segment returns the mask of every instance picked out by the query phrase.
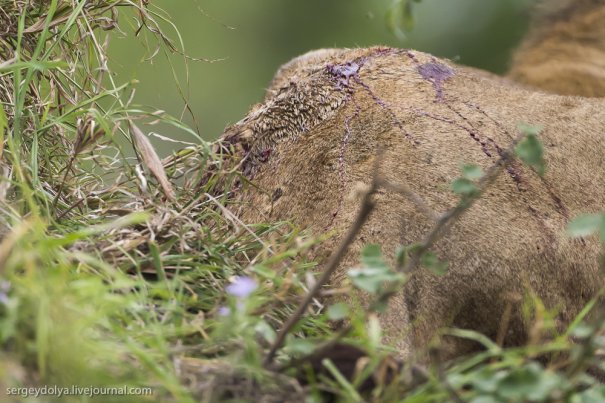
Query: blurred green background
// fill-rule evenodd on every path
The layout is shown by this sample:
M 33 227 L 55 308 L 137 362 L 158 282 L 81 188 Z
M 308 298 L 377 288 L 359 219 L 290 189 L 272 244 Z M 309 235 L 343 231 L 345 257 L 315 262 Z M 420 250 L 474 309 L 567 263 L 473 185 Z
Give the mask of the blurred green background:
M 152 4 L 166 11 L 180 32 L 187 54 L 193 58 L 224 59 L 216 62 L 190 61 L 187 75 L 183 58 L 176 53 L 167 58 L 161 51 L 149 62 L 157 47 L 152 41 L 146 49 L 144 38 L 135 39 L 132 35 L 134 27 L 126 15 L 121 17 L 122 34 L 115 34 L 110 47 L 110 58 L 118 83 L 137 78 L 135 102 L 152 108 L 164 110 L 191 125 L 203 138 L 213 140 L 221 134 L 225 126 L 236 122 L 243 117 L 251 105 L 261 100 L 266 86 L 279 66 L 293 57 L 313 49 L 325 47 L 354 47 L 380 44 L 421 50 L 452 59 L 459 63 L 478 67 L 499 73 L 505 72 L 511 51 L 526 31 L 532 0 L 425 0 L 414 4 L 415 28 L 403 41 L 389 31 L 384 17 L 393 0 L 152 0 Z M 195 142 L 172 128 L 159 126 L 151 129 L 169 137 Z M 175 76 L 182 85 L 183 95 L 188 101 L 195 118 L 184 112 L 184 101 L 175 82 Z M 160 152 L 164 154 L 179 145 L 162 142 Z M 166 24 L 166 31 L 175 42 L 179 39 L 177 33 Z

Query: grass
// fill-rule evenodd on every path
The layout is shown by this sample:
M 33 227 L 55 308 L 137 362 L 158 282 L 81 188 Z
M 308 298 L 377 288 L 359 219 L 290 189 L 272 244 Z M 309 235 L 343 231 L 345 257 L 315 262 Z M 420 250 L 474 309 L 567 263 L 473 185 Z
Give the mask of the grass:
M 277 352 L 278 373 L 263 368 L 263 361 L 279 330 L 295 310 L 300 295 L 314 286 L 308 273 L 316 264 L 305 260 L 305 251 L 321 240 L 307 238 L 287 222 L 248 226 L 237 220 L 229 193 L 242 177 L 211 146 L 175 118 L 130 104 L 133 83 L 114 83 L 105 50 L 119 15 L 135 24 L 129 28 L 166 54 L 185 55 L 181 41 L 172 42 L 162 27 L 173 27 L 163 12 L 144 1 L 66 0 L 38 1 L 0 0 L 0 385 L 0 396 L 13 399 L 13 388 L 52 386 L 151 388 L 150 396 L 135 388 L 132 394 L 90 397 L 102 401 L 269 401 L 298 400 L 323 401 L 328 393 L 345 401 L 440 401 L 461 399 L 478 402 L 529 400 L 592 401 L 605 397 L 605 390 L 585 369 L 601 365 L 595 352 L 602 346 L 601 321 L 588 325 L 584 318 L 591 310 L 589 306 L 568 333 L 553 338 L 553 315 L 533 301 L 537 329 L 530 345 L 506 350 L 469 331 L 451 330 L 458 337 L 471 338 L 486 345 L 484 352 L 451 364 L 427 368 L 397 362 L 381 344 L 377 316 L 350 312 L 341 306 L 326 307 L 316 300 L 286 338 L 284 348 Z M 161 162 L 137 126 L 158 119 L 198 138 L 199 146 L 185 148 Z M 332 355 L 302 359 L 301 371 L 289 367 L 288 361 L 312 353 L 314 348 L 340 336 L 332 326 L 345 318 L 350 324 L 350 334 L 334 345 Z M 367 365 L 349 373 L 337 352 L 362 358 Z M 87 392 L 61 398 L 66 401 L 88 401 Z M 52 396 L 40 396 L 39 401 L 54 401 Z
M 195 394 L 214 400 L 215 393 L 205 378 L 186 386 L 190 372 L 209 359 L 235 354 L 221 366 L 202 365 L 206 374 L 217 372 L 217 383 L 224 382 L 222 370 L 232 374 L 236 361 L 243 372 L 257 375 L 252 368 L 259 363 L 261 351 L 254 342 L 254 328 L 262 328 L 270 338 L 270 323 L 277 324 L 289 309 L 269 297 L 272 288 L 280 287 L 284 303 L 305 285 L 296 278 L 309 265 L 285 263 L 311 244 L 300 241 L 294 229 L 284 223 L 248 228 L 229 214 L 228 190 L 238 174 L 223 168 L 207 143 L 181 151 L 159 163 L 153 149 L 146 148 L 144 139 L 136 138 L 137 123 L 159 119 L 196 137 L 196 133 L 171 117 L 129 105 L 132 83 L 116 84 L 112 78 L 105 45 L 118 10 L 139 19 L 136 27 L 130 27 L 168 53 L 184 53 L 161 30 L 170 24 L 161 10 L 133 1 L 58 1 L 20 2 L 1 0 L 0 26 L 10 28 L 0 33 L 0 166 L 4 175 L 0 184 L 0 262 L 2 281 L 0 320 L 2 351 L 0 393 L 7 394 L 9 388 L 48 385 L 94 387 L 151 387 L 154 395 L 102 396 L 98 398 L 130 401 L 168 399 L 193 402 Z M 273 277 L 264 297 L 259 296 L 249 310 L 272 312 L 263 319 L 245 319 L 234 329 L 216 314 L 221 304 L 227 304 L 224 286 L 253 261 L 259 277 Z M 166 201 L 166 187 L 155 186 L 163 172 L 173 185 L 174 197 Z M 215 172 L 199 187 L 207 166 Z M 231 374 L 233 384 L 244 383 L 243 389 L 252 388 Z M 86 397 L 72 396 L 67 398 L 78 402 Z
M 2 33 L 0 53 L 2 114 L 0 118 L 3 179 L 1 201 L 2 237 L 0 262 L 5 302 L 1 308 L 4 386 L 26 386 L 40 383 L 66 385 L 102 385 L 125 384 L 154 386 L 155 393 L 186 401 L 189 395 L 174 372 L 173 358 L 183 340 L 199 344 L 208 329 L 196 311 L 211 311 L 226 278 L 241 268 L 240 258 L 259 246 L 257 238 L 247 234 L 229 237 L 234 228 L 202 196 L 208 189 L 196 189 L 199 195 L 191 194 L 194 177 L 180 189 L 178 201 L 171 205 L 164 204 L 159 190 L 152 185 L 152 173 L 144 170 L 145 156 L 130 159 L 124 145 L 131 141 L 127 122 L 158 118 L 182 127 L 176 120 L 137 110 L 127 103 L 130 85 L 116 85 L 109 74 L 103 29 L 111 27 L 118 8 L 129 7 L 141 25 L 163 43 L 168 43 L 155 20 L 162 15 L 135 2 L 113 1 L 85 1 L 18 2 L 1 1 L 1 25 L 10 29 Z M 198 170 L 211 158 L 206 144 L 187 154 L 187 161 Z M 174 165 L 168 174 L 174 179 L 189 173 L 185 162 Z M 184 211 L 200 211 L 194 216 L 186 216 Z

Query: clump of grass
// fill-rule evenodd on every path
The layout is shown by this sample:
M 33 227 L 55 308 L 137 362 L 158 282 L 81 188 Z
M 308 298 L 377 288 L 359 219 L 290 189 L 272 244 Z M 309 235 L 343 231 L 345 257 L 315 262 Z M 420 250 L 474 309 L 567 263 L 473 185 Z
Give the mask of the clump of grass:
M 0 2 L 0 101 L 0 165 L 2 169 L 0 200 L 2 236 L 0 259 L 4 298 L 0 308 L 4 362 L 2 386 L 64 385 L 98 386 L 122 384 L 155 386 L 157 395 L 187 396 L 171 369 L 171 359 L 163 340 L 164 330 L 156 325 L 158 318 L 150 311 L 144 283 L 109 264 L 102 250 L 87 253 L 72 246 L 79 242 L 90 244 L 146 220 L 144 197 L 132 197 L 132 192 L 139 193 L 133 163 L 125 157 L 116 137 L 127 134 L 123 122 L 134 115 L 123 98 L 129 86 L 117 86 L 112 82 L 105 52 L 105 34 L 98 33 L 115 27 L 118 7 L 130 7 L 150 26 L 149 12 L 142 2 L 104 1 L 4 1 Z M 125 212 L 139 212 L 120 218 L 123 212 L 111 212 L 115 205 L 123 206 Z M 15 367 L 23 369 L 11 377 Z
M 279 383 L 253 369 L 264 347 L 254 344 L 258 326 L 268 337 L 288 311 L 293 292 L 306 287 L 300 279 L 308 264 L 287 262 L 312 244 L 300 240 L 296 231 L 285 223 L 252 227 L 244 226 L 230 210 L 229 188 L 239 180 L 237 172 L 224 168 L 207 143 L 180 151 L 161 162 L 137 126 L 142 122 L 159 119 L 196 137 L 196 133 L 170 116 L 130 105 L 132 83 L 114 83 L 105 51 L 112 30 L 117 28 L 119 14 L 132 14 L 138 22 L 130 29 L 138 34 L 146 30 L 167 52 L 184 53 L 164 34 L 165 14 L 145 1 L 24 1 L 0 0 L 0 181 L 0 341 L 2 348 L 0 388 L 57 385 L 153 387 L 153 399 L 192 400 L 192 393 L 213 400 L 222 394 L 282 393 Z M 246 270 L 261 279 L 266 293 L 253 304 L 258 319 L 244 321 L 241 334 L 223 327 L 218 308 L 228 303 L 224 289 L 233 277 Z M 234 356 L 220 365 L 184 365 L 196 357 L 206 359 Z M 203 377 L 193 382 L 195 373 L 215 375 L 213 384 Z M 246 372 L 263 384 L 274 386 L 252 387 Z M 138 401 L 147 397 L 133 395 L 111 398 Z M 241 352 L 247 358 L 236 364 Z M 78 401 L 87 397 L 71 396 Z

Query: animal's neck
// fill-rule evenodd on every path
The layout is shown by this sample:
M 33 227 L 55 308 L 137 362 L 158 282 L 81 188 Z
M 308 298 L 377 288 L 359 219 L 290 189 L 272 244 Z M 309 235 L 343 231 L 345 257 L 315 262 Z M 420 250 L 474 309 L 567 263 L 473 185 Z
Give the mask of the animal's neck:
M 605 97 L 605 0 L 568 0 L 556 3 L 555 8 L 536 16 L 534 27 L 515 55 L 509 76 L 522 83 L 560 94 Z

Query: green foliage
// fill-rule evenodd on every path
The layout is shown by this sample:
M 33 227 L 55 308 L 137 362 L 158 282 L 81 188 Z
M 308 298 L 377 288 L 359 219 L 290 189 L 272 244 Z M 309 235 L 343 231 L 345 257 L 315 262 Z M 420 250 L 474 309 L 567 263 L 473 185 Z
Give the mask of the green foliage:
M 4 110 L 4 108 L 0 103 L 0 144 L 4 144 L 4 137 L 6 129 L 8 126 L 8 119 Z
M 573 237 L 580 237 L 589 236 L 599 232 L 601 241 L 605 244 L 605 212 L 600 214 L 587 214 L 577 217 L 568 224 L 567 231 L 568 234 Z
M 478 166 L 473 164 L 467 164 L 462 166 L 461 170 L 462 172 L 462 176 L 454 180 L 451 185 L 452 191 L 462 197 L 463 201 L 476 195 L 480 188 L 477 185 L 477 181 L 483 177 L 484 173 L 482 169 Z
M 403 279 L 402 275 L 394 272 L 385 261 L 380 250 L 380 245 L 371 244 L 365 246 L 361 254 L 362 263 L 362 267 L 349 270 L 348 274 L 355 286 L 374 295 L 378 294 L 385 283 L 399 281 Z
M 452 183 L 452 188 L 453 192 L 462 196 L 472 196 L 479 190 L 475 183 L 470 180 L 466 178 L 456 178 Z
M 471 401 L 476 402 L 536 401 L 547 401 L 562 397 L 571 384 L 561 375 L 553 371 L 549 371 L 535 361 L 529 361 L 525 364 L 522 364 L 516 367 L 511 365 L 495 366 L 481 366 L 478 370 L 469 372 L 463 375 L 451 374 L 448 378 L 454 388 L 459 388 L 465 386 L 472 391 L 469 395 L 473 396 Z
M 147 386 L 153 388 L 153 400 L 195 401 L 182 378 L 188 367 L 177 367 L 177 359 L 185 358 L 183 351 L 217 349 L 223 343 L 241 342 L 241 349 L 232 349 L 234 362 L 259 369 L 261 352 L 256 341 L 273 342 L 276 330 L 261 317 L 252 315 L 252 311 L 273 308 L 267 295 L 240 301 L 224 295 L 231 275 L 242 271 L 247 257 L 259 254 L 258 265 L 276 273 L 287 270 L 293 292 L 304 286 L 297 277 L 309 267 L 303 263 L 285 266 L 283 262 L 316 242 L 302 242 L 282 223 L 250 229 L 236 235 L 233 224 L 220 213 L 225 200 L 212 199 L 213 187 L 228 186 L 235 180 L 235 173 L 210 178 L 207 185 L 198 187 L 207 162 L 222 164 L 210 151 L 210 145 L 204 142 L 152 167 L 139 165 L 130 147 L 128 121 L 161 121 L 192 136 L 198 135 L 177 120 L 161 112 L 146 111 L 128 104 L 132 83 L 116 85 L 103 45 L 107 38 L 103 30 L 116 14 L 113 8 L 118 5 L 125 20 L 131 15 L 142 19 L 159 42 L 173 46 L 163 32 L 158 11 L 130 1 L 20 2 L 0 0 L 0 42 L 16 45 L 0 47 L 0 283 L 0 384 L 1 388 L 43 385 L 112 386 Z M 178 202 L 164 202 L 156 180 L 163 169 L 172 184 L 178 183 Z M 280 245 L 279 252 L 266 259 L 270 247 L 265 236 L 282 226 L 281 236 L 271 238 Z M 233 314 L 221 318 L 217 308 L 221 302 L 229 305 Z M 116 401 L 140 401 L 142 396 L 115 397 Z M 285 306 L 271 310 L 278 317 Z M 185 211 L 195 211 L 191 218 L 182 216 Z M 320 321 L 315 327 L 319 333 L 325 327 Z M 85 397 L 73 396 L 67 400 L 80 401 Z M 9 180 L 5 167 L 11 167 Z
M 478 180 L 482 178 L 484 174 L 483 170 L 477 165 L 473 164 L 467 164 L 462 166 L 462 174 L 465 179 L 473 181 L 474 180 Z
M 545 164 L 543 156 L 544 151 L 543 146 L 538 137 L 539 134 L 542 129 L 539 127 L 524 125 L 520 125 L 520 130 L 526 135 L 524 139 L 520 141 L 515 150 L 518 157 L 525 163 L 535 169 L 540 176 L 543 176 L 545 172 Z
M 434 274 L 441 275 L 445 274 L 447 272 L 448 264 L 447 262 L 440 261 L 436 254 L 430 251 L 427 251 L 421 255 L 420 264 L 424 267 L 432 271 Z
M 336 303 L 338 304 L 331 305 L 328 309 L 326 313 L 328 318 L 331 320 L 340 320 L 345 318 L 348 317 L 349 313 L 350 313 L 349 308 L 346 304 L 342 303 Z
M 413 7 L 414 3 L 420 3 L 422 0 L 393 0 L 386 14 L 386 23 L 388 30 L 399 39 L 403 41 L 406 37 L 405 33 L 411 31 L 415 25 L 413 13 Z

